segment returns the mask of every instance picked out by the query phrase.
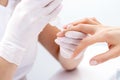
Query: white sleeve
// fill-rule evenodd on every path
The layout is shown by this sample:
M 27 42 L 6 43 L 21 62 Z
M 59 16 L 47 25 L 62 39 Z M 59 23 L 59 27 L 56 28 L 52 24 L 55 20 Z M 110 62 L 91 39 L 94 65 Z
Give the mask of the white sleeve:
M 6 60 L 11 63 L 13 63 L 17 65 L 20 65 L 24 56 L 25 56 L 27 50 L 32 41 L 35 40 L 37 41 L 38 40 L 38 36 L 41 30 L 47 25 L 49 21 L 59 13 L 61 9 L 61 4 L 62 0 L 41 0 L 43 1 L 37 0 L 22 0 L 15 8 L 15 9 L 8 23 L 6 28 L 5 33 L 0 44 L 0 56 L 4 58 Z M 38 7 L 40 8 L 35 8 Z M 30 13 L 31 12 L 33 13 Z
M 1 42 L 0 45 L 0 57 L 4 58 L 5 60 L 11 63 L 13 63 L 19 66 L 21 64 L 23 57 L 24 56 L 26 51 L 24 51 L 26 50 L 22 48 L 17 46 L 18 45 L 13 44 L 8 42 L 9 43 L 2 44 Z

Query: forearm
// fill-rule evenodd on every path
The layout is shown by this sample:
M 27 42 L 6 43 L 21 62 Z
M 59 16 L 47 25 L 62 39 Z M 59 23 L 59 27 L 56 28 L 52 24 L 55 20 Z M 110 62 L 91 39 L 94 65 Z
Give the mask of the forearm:
M 39 38 L 38 39 L 41 44 L 46 48 L 44 49 L 47 49 L 54 58 L 58 60 L 58 57 L 59 47 L 54 41 L 56 38 L 56 33 L 60 31 L 60 30 L 55 27 L 48 24 L 39 35 Z
M 14 75 L 17 68 L 18 67 L 14 64 L 8 62 L 4 59 L 1 57 L 0 58 L 0 80 L 12 80 Z
M 57 59 L 66 70 L 70 70 L 76 68 L 81 60 L 82 57 L 76 60 L 74 59 L 67 59 L 63 57 L 59 54 L 59 46 L 53 41 L 58 37 L 56 35 L 60 30 L 57 28 L 50 25 L 47 25 L 44 29 L 40 34 L 39 37 L 39 41 L 50 53 L 53 57 Z

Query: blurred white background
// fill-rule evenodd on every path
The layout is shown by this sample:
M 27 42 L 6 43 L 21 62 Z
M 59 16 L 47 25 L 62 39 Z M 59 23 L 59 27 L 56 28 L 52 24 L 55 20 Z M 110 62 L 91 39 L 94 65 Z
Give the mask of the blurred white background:
M 61 13 L 60 14 L 61 19 L 62 23 L 66 24 L 67 23 L 72 21 L 81 19 L 87 17 L 95 17 L 99 20 L 104 24 L 111 25 L 120 25 L 120 18 L 119 13 L 120 15 L 120 8 L 119 10 L 120 4 L 120 0 L 63 0 L 63 9 Z
M 40 45 L 38 45 L 39 47 L 37 59 L 36 58 L 35 64 L 32 70 L 28 76 L 28 80 L 109 80 L 110 77 L 115 71 L 119 66 L 119 61 L 117 60 L 120 60 L 119 58 L 117 58 L 113 60 L 111 60 L 105 63 L 95 67 L 89 66 L 89 59 L 96 54 L 104 51 L 108 49 L 107 48 L 105 45 L 106 44 L 96 44 L 98 45 L 94 45 L 89 48 L 88 49 L 85 54 L 85 57 L 79 67 L 78 70 L 68 73 L 63 71 L 63 70 L 59 63 Z M 120 26 L 120 0 L 63 0 L 63 8 L 60 14 L 59 15 L 59 20 L 61 25 L 62 25 L 66 24 L 75 20 L 81 19 L 87 17 L 95 17 L 102 23 L 106 25 L 115 26 Z M 58 25 L 60 29 L 60 27 L 62 26 Z

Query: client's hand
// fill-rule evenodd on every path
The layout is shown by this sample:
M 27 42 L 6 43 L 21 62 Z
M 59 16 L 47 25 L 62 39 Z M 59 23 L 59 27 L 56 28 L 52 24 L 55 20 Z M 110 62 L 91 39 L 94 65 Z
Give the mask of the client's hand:
M 73 57 L 77 56 L 79 53 L 80 52 L 84 49 L 90 45 L 91 45 L 97 42 L 107 42 L 108 44 L 109 49 L 108 51 L 98 55 L 94 57 L 90 60 L 90 64 L 92 65 L 96 65 L 104 62 L 110 59 L 120 56 L 120 36 L 119 38 L 120 32 L 120 28 L 118 27 L 110 27 L 102 25 L 97 21 L 95 20 L 90 19 L 93 20 L 90 22 L 94 22 L 94 21 L 98 23 L 98 24 L 85 23 L 81 23 L 81 21 L 75 22 L 73 24 L 74 25 L 68 28 L 62 32 L 61 32 L 57 35 L 62 36 L 68 31 L 79 31 L 87 34 L 91 34 L 90 35 L 83 39 L 81 41 L 79 45 L 74 52 L 74 53 Z M 85 22 L 89 22 L 90 21 L 89 19 Z M 75 23 L 75 26 L 74 24 Z M 77 23 L 79 24 L 76 24 Z

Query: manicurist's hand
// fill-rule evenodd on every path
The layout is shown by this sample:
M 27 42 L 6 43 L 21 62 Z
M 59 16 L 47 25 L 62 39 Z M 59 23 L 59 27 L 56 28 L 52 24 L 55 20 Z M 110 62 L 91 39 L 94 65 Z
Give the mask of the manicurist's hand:
M 85 37 L 86 37 L 86 34 L 80 33 L 82 32 L 74 31 L 68 31 L 65 35 L 64 37 L 56 37 L 58 38 L 54 41 L 60 46 L 60 52 L 61 56 L 63 56 L 65 58 L 69 58 L 69 60 L 72 56 L 74 51 L 79 44 L 81 40 Z M 81 52 L 79 56 L 76 57 L 76 59 L 80 58 L 81 56 L 82 54 L 83 56 L 83 52 Z
M 57 17 L 55 16 L 60 12 L 61 8 L 61 1 L 63 0 L 21 0 L 21 2 L 16 5 L 15 9 L 7 24 L 7 26 L 2 26 L 5 27 L 6 27 L 5 33 L 0 43 L 0 80 L 13 80 L 13 77 L 15 73 L 18 66 L 22 64 L 21 63 L 28 52 L 29 48 L 32 43 L 37 41 L 38 35 L 42 30 L 47 23 L 51 20 L 51 18 Z
M 86 37 L 86 34 L 76 31 L 68 31 L 65 35 L 64 37 L 57 37 L 57 39 L 55 39 L 55 41 L 59 46 L 60 47 L 59 52 L 59 60 L 62 65 L 63 66 L 65 70 L 72 70 L 76 68 L 77 68 L 77 67 L 80 63 L 81 62 L 84 55 L 84 51 L 86 50 L 83 50 L 83 51 L 79 53 L 80 54 L 76 56 L 75 59 L 73 59 L 71 58 L 73 54 L 74 51 L 79 44 L 80 41 L 85 37 Z

